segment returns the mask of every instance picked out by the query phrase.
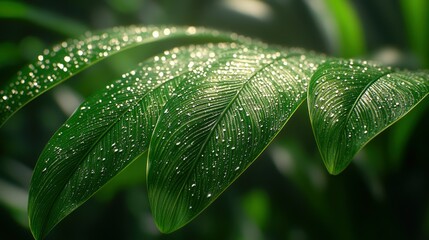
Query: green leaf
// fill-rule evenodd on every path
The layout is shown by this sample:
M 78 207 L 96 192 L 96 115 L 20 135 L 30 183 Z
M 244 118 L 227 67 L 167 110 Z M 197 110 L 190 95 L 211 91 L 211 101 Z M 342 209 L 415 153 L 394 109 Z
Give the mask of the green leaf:
M 401 5 L 405 24 L 408 35 L 408 40 L 410 45 L 414 52 L 420 59 L 424 67 L 429 67 L 429 48 L 428 44 L 429 36 L 429 30 L 426 24 L 429 20 L 428 7 L 429 9 L 429 2 L 425 0 L 400 0 Z
M 340 52 L 341 56 L 345 57 L 349 57 L 358 56 L 364 54 L 365 50 L 365 38 L 363 28 L 355 8 L 354 8 L 350 0 L 325 0 L 326 7 L 332 12 L 327 16 L 331 15 L 334 18 L 335 26 L 339 36 L 340 48 Z
M 176 46 L 195 43 L 214 42 L 230 42 L 235 40 L 239 40 L 235 35 L 227 34 L 222 34 L 215 31 L 202 29 L 197 29 L 193 27 L 184 28 L 168 27 L 133 27 L 115 28 L 94 34 L 89 33 L 79 39 L 75 39 L 60 43 L 49 50 L 45 50 L 34 62 L 20 71 L 15 79 L 10 80 L 0 90 L 0 127 L 18 110 L 32 100 L 55 86 L 86 68 L 114 54 L 140 46 L 147 52 L 154 54 L 154 49 L 159 49 L 155 53 L 159 53 L 163 50 Z
M 401 71 L 368 63 L 354 60 L 344 61 L 338 60 L 325 63 L 320 66 L 311 79 L 308 92 L 308 107 L 314 134 L 323 160 L 330 174 L 337 174 L 344 170 L 358 151 L 374 137 L 406 114 L 425 97 L 429 94 L 429 72 L 413 72 Z
M 318 56 L 285 50 L 279 52 L 268 49 L 252 48 L 241 48 L 233 52 L 220 55 L 206 67 L 198 68 L 182 82 L 174 97 L 167 102 L 158 120 L 151 139 L 148 156 L 147 182 L 149 199 L 156 224 L 162 232 L 171 232 L 181 227 L 194 218 L 220 195 L 261 153 L 279 132 L 290 117 L 306 97 L 306 92 L 309 79 L 321 60 Z
M 222 49 L 234 49 L 234 47 L 226 44 L 215 46 L 188 47 L 180 49 L 176 48 L 152 59 L 142 65 L 137 69 L 123 75 L 123 78 L 114 82 L 105 89 L 82 104 L 72 116 L 53 136 L 43 151 L 36 165 L 31 183 L 29 198 L 29 211 L 30 227 L 36 239 L 43 238 L 56 224 L 82 204 L 98 190 L 127 166 L 135 159 L 147 150 L 151 134 L 161 110 L 166 101 L 170 98 L 180 82 L 192 68 L 204 63 L 214 56 L 214 51 L 222 51 Z
M 357 61 L 331 61 L 320 66 L 326 58 L 307 52 L 270 47 L 238 38 L 234 35 L 193 28 L 148 28 L 130 27 L 114 29 L 62 43 L 38 57 L 38 61 L 26 68 L 0 92 L 0 125 L 29 101 L 84 69 L 109 56 L 141 45 L 145 51 L 144 58 L 167 48 L 187 44 L 199 44 L 169 50 L 146 61 L 84 102 L 50 140 L 36 164 L 30 188 L 28 207 L 31 231 L 36 239 L 43 238 L 64 218 L 87 200 L 109 181 L 148 150 L 147 180 L 149 200 L 156 223 L 162 232 L 171 232 L 183 226 L 194 218 L 217 198 L 262 153 L 307 96 L 310 116 L 317 143 L 326 166 L 331 173 L 337 174 L 347 166 L 356 152 L 372 138 L 408 112 L 429 93 L 428 72 L 406 72 Z
M 40 9 L 31 6 L 21 2 L 17 1 L 0 1 L 0 18 L 7 19 L 19 20 L 23 20 L 27 21 L 32 24 L 37 25 L 64 35 L 65 36 L 73 36 L 77 34 L 82 34 L 87 30 L 86 26 L 74 20 L 66 18 L 63 16 L 59 15 Z
M 362 24 L 359 19 L 357 11 L 349 0 L 325 0 L 321 1 L 305 0 L 303 2 L 307 5 L 312 14 L 324 37 L 329 50 L 336 55 L 344 57 L 353 57 L 363 55 L 365 52 L 365 38 Z

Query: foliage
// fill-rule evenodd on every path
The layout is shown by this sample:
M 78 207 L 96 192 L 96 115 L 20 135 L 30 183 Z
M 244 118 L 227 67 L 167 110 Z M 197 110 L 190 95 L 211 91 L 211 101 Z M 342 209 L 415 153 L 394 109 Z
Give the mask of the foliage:
M 36 61 L 25 68 L 0 93 L 1 124 L 28 102 L 84 69 L 116 53 L 140 47 L 150 56 L 162 49 L 164 53 L 153 56 L 84 102 L 54 135 L 43 151 L 34 170 L 29 197 L 30 227 L 36 239 L 43 238 L 60 221 L 87 200 L 104 185 L 142 154 L 147 152 L 147 180 L 149 201 L 157 225 L 162 232 L 172 232 L 189 222 L 217 198 L 261 153 L 280 131 L 302 102 L 307 98 L 309 115 L 323 161 L 331 174 L 337 174 L 345 169 L 357 152 L 370 140 L 406 114 L 429 94 L 429 73 L 424 71 L 414 72 L 398 70 L 363 61 L 336 59 L 296 49 L 286 49 L 270 46 L 231 34 L 191 27 L 129 27 L 116 28 L 62 43 L 38 56 Z
M 428 131 L 427 125 L 429 101 L 427 97 L 400 120 L 373 139 L 356 155 L 346 171 L 334 176 L 326 171 L 313 134 L 306 104 L 301 104 L 278 135 L 258 158 L 203 214 L 180 230 L 166 235 L 157 230 L 150 210 L 145 176 L 147 152 L 132 162 L 88 200 L 53 229 L 47 239 L 268 239 L 429 239 L 429 183 L 426 147 Z M 343 0 L 339 1 L 324 0 L 320 1 L 226 0 L 218 1 L 206 0 L 160 1 L 151 0 L 65 1 L 43 1 L 5 0 L 0 2 L 0 31 L 4 33 L 0 37 L 0 89 L 4 88 L 9 80 L 24 65 L 36 59 L 47 48 L 68 38 L 83 35 L 88 28 L 95 32 L 116 26 L 138 25 L 200 26 L 239 33 L 270 44 L 269 49 L 275 45 L 298 47 L 344 58 L 362 58 L 379 62 L 384 65 L 410 69 L 428 68 L 428 30 L 425 25 L 429 16 L 428 5 L 424 0 L 372 1 Z M 138 63 L 182 44 L 175 40 L 159 42 L 153 42 L 151 47 L 133 47 L 131 51 L 118 52 L 99 62 L 37 98 L 19 111 L 0 128 L 0 239 L 33 239 L 28 223 L 27 204 L 31 177 L 37 159 L 48 140 L 74 112 L 82 102 L 134 69 Z M 285 53 L 291 49 L 276 49 Z M 185 44 L 197 44 L 190 41 Z

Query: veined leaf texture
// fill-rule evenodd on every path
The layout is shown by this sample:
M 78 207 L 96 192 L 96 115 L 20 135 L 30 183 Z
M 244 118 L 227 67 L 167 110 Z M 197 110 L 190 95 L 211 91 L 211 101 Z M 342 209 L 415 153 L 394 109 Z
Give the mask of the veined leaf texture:
M 341 172 L 365 144 L 408 112 L 429 94 L 429 79 L 427 71 L 407 72 L 356 60 L 340 60 L 296 49 L 288 49 L 270 46 L 231 34 L 191 27 L 133 27 L 108 30 L 64 42 L 38 56 L 37 60 L 20 71 L 17 77 L 0 90 L 0 125 L 28 102 L 84 69 L 116 53 L 140 47 L 148 51 L 148 59 L 86 100 L 54 135 L 44 149 L 35 167 L 30 190 L 29 205 L 30 226 L 36 240 L 45 237 L 54 226 L 83 203 L 139 156 L 148 151 L 147 172 L 148 197 L 157 226 L 164 232 L 172 232 L 189 222 L 208 206 L 245 171 L 270 143 L 297 109 L 306 99 L 314 134 L 323 160 L 329 172 L 335 174 Z

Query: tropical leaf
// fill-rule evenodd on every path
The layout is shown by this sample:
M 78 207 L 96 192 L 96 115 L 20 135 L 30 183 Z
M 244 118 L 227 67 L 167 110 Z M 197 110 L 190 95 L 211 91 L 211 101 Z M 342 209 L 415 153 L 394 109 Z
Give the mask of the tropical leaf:
M 136 158 L 147 150 L 151 134 L 161 109 L 177 87 L 179 83 L 194 66 L 202 66 L 207 61 L 215 56 L 215 52 L 225 48 L 233 50 L 233 46 L 223 44 L 219 46 L 190 47 L 168 51 L 143 64 L 137 69 L 123 75 L 123 78 L 107 86 L 105 90 L 97 94 L 81 105 L 69 120 L 56 132 L 43 151 L 36 165 L 30 188 L 29 207 L 30 226 L 36 239 L 46 235 L 58 222 L 83 203 L 108 181 L 122 170 Z
M 108 181 L 120 172 L 136 158 L 147 150 L 152 132 L 159 115 L 169 113 L 163 107 L 170 98 L 180 96 L 185 89 L 201 90 L 195 89 L 199 84 L 194 81 L 196 76 L 203 80 L 206 75 L 220 74 L 217 71 L 223 71 L 223 77 L 233 70 L 238 70 L 235 64 L 240 62 L 243 73 L 230 75 L 232 78 L 240 76 L 242 81 L 245 74 L 255 73 L 252 82 L 261 80 L 260 74 L 269 73 L 279 81 L 268 86 L 271 90 L 260 93 L 268 101 L 273 101 L 275 96 L 267 96 L 272 91 L 279 94 L 287 88 L 289 93 L 285 95 L 296 100 L 288 105 L 291 109 L 276 116 L 279 126 L 265 129 L 260 125 L 256 133 L 271 132 L 272 138 L 305 96 L 305 88 L 311 72 L 315 70 L 317 64 L 310 62 L 300 53 L 294 53 L 287 57 L 280 58 L 281 54 L 276 51 L 251 45 L 243 46 L 235 44 L 220 44 L 175 49 L 144 63 L 140 68 L 130 72 L 84 103 L 80 107 L 68 121 L 56 133 L 43 151 L 35 168 L 30 191 L 29 204 L 30 225 L 35 237 L 40 238 L 44 236 L 60 221 L 89 198 Z M 253 109 L 247 119 L 257 117 L 263 114 L 263 107 L 260 102 L 258 109 Z M 237 88 L 237 81 L 230 81 L 227 86 Z M 259 143 L 255 138 L 255 144 L 268 143 L 270 139 L 261 138 L 264 142 Z M 294 79 L 295 84 L 287 83 L 287 79 Z M 184 102 L 177 102 L 183 107 L 189 106 Z M 273 90 L 277 85 L 282 86 L 278 91 Z M 231 70 L 227 72 L 228 64 L 232 64 Z M 250 125 L 262 123 L 249 121 Z M 243 169 L 250 163 L 243 162 Z M 198 111 L 200 107 L 196 106 L 192 111 Z M 232 176 L 228 185 L 236 178 Z M 235 172 L 242 172 L 236 166 Z M 213 120 L 214 115 L 207 120 Z M 261 146 L 260 152 L 266 146 Z
M 149 147 L 147 180 L 149 199 L 155 220 L 160 230 L 164 232 L 171 232 L 181 227 L 194 218 L 212 202 L 254 161 L 274 138 L 297 108 L 305 99 L 309 79 L 321 60 L 318 56 L 284 51 L 278 52 L 256 49 L 245 48 L 232 55 L 222 55 L 207 68 L 198 68 L 181 83 L 176 95 L 169 100 L 164 107 L 153 133 Z
M 210 42 L 224 42 L 239 41 L 235 34 L 222 34 L 216 31 L 190 27 L 186 28 L 166 27 L 132 27 L 115 28 L 94 34 L 88 33 L 80 38 L 60 43 L 49 50 L 45 50 L 42 54 L 38 56 L 36 61 L 21 70 L 18 74 L 16 78 L 6 83 L 0 90 L 0 127 L 4 124 L 10 116 L 33 99 L 67 79 L 90 66 L 112 55 L 140 46 L 149 54 L 154 54 L 159 53 L 166 49 L 187 44 Z
M 379 133 L 401 118 L 429 94 L 429 72 L 411 72 L 395 70 L 388 67 L 383 67 L 363 61 L 346 60 L 338 60 L 323 64 L 314 74 L 310 83 L 308 93 L 308 106 L 314 134 L 323 160 L 330 174 L 337 174 L 344 170 L 351 161 L 354 155 L 367 143 Z
M 194 218 L 209 205 L 257 158 L 279 132 L 307 96 L 313 130 L 324 162 L 330 173 L 337 174 L 347 166 L 357 151 L 375 136 L 407 113 L 429 93 L 429 73 L 400 71 L 359 61 L 329 60 L 325 57 L 303 51 L 271 47 L 228 34 L 190 27 L 186 28 L 129 27 L 114 29 L 62 43 L 51 50 L 47 50 L 0 91 L 0 125 L 27 103 L 41 94 L 93 64 L 114 54 L 139 46 L 145 50 L 143 58 L 165 51 L 151 58 L 84 102 L 48 142 L 35 167 L 29 194 L 29 211 L 30 227 L 36 240 L 45 237 L 53 227 L 87 200 L 109 181 L 148 150 L 147 179 L 149 199 L 156 224 L 162 232 L 171 232 L 181 227 Z

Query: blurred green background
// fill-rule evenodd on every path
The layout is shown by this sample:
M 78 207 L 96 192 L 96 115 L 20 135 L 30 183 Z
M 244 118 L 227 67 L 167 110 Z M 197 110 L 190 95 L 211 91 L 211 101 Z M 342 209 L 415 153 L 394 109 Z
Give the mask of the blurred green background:
M 427 151 L 429 131 L 429 101 L 427 100 L 402 120 L 379 136 L 361 151 L 348 169 L 338 176 L 330 176 L 325 170 L 314 141 L 305 105 L 296 113 L 277 138 L 264 153 L 217 201 L 186 227 L 169 235 L 160 234 L 155 227 L 149 210 L 144 181 L 145 165 L 144 158 L 138 160 L 64 221 L 49 235 L 49 239 L 280 239 L 429 239 L 429 159 Z M 390 65 L 412 69 L 429 68 L 429 2 L 425 0 L 175 0 L 152 0 L 60 1 L 48 0 L 8 1 L 0 0 L 0 85 L 4 84 L 23 66 L 34 59 L 43 49 L 68 38 L 79 36 L 88 30 L 96 30 L 120 25 L 141 24 L 196 25 L 231 31 L 283 46 L 309 49 L 335 56 L 371 59 Z M 139 54 L 128 53 L 101 63 L 34 101 L 13 117 L 0 131 L 0 239 L 31 239 L 26 216 L 26 203 L 32 170 L 42 149 L 56 129 L 63 123 L 83 99 L 127 71 L 135 67 L 137 62 L 144 60 Z

